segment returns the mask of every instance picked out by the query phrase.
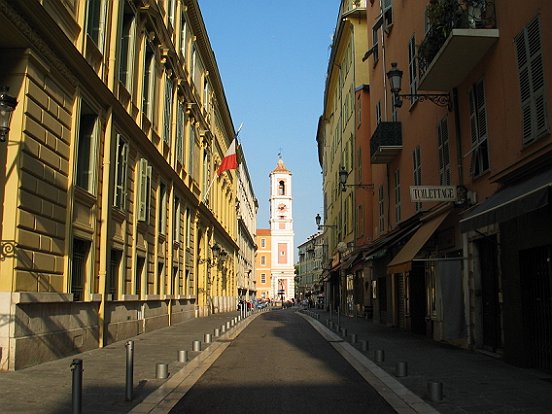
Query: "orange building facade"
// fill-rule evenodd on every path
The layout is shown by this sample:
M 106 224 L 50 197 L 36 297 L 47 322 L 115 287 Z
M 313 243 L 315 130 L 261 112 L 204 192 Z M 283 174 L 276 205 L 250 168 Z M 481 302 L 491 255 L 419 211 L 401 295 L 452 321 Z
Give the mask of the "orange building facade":
M 362 256 L 369 269 L 363 283 L 370 288 L 370 311 L 374 320 L 464 347 L 490 352 L 515 364 L 540 369 L 552 369 L 552 337 L 547 333 L 552 325 L 552 267 L 552 211 L 550 204 L 552 181 L 552 143 L 548 102 L 552 94 L 550 70 L 552 51 L 552 28 L 542 24 L 552 18 L 552 4 L 543 0 L 530 0 L 522 3 L 460 0 L 409 2 L 371 0 L 366 5 L 369 48 L 365 56 L 365 70 L 369 72 L 370 132 L 362 138 L 370 142 L 370 160 L 357 165 L 371 171 L 373 240 Z M 400 73 L 403 77 L 399 91 L 394 83 Z

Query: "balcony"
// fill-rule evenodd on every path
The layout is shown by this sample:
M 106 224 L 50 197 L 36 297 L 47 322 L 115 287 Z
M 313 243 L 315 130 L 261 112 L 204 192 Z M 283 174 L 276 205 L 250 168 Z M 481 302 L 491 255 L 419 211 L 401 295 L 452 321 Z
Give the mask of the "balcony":
M 420 75 L 419 90 L 448 91 L 461 83 L 473 69 L 483 58 L 499 37 L 499 32 L 496 27 L 495 8 L 494 1 L 488 0 L 439 0 L 429 4 L 426 10 L 426 14 L 431 27 L 419 47 L 418 56 Z
M 371 162 L 375 164 L 386 164 L 390 162 L 399 154 L 402 149 L 402 127 L 400 122 L 380 122 L 370 140 L 370 148 Z

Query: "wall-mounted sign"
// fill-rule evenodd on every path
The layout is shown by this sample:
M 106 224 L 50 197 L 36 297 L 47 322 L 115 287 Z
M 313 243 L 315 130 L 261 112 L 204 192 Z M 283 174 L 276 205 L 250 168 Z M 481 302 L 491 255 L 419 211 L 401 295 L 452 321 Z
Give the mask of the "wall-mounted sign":
M 436 201 L 445 202 L 455 202 L 457 199 L 457 190 L 456 186 L 410 186 L 410 196 L 412 202 Z

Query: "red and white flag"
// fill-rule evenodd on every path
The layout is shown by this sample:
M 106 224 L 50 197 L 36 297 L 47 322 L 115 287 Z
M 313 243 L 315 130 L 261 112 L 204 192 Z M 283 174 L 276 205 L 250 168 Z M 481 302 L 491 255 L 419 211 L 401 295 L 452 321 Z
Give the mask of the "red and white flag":
M 238 161 L 236 151 L 236 139 L 234 139 L 230 145 L 220 165 L 217 170 L 217 176 L 220 176 L 224 171 L 228 170 L 237 169 L 238 167 Z

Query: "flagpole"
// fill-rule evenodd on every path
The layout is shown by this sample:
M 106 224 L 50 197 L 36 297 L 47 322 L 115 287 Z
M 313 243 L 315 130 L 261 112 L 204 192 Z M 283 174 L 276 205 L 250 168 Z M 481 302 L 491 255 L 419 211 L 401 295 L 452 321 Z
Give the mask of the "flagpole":
M 215 181 L 217 177 L 216 174 L 215 176 L 208 187 L 205 193 L 204 197 L 202 201 L 204 204 L 207 197 L 209 194 L 211 188 Z

